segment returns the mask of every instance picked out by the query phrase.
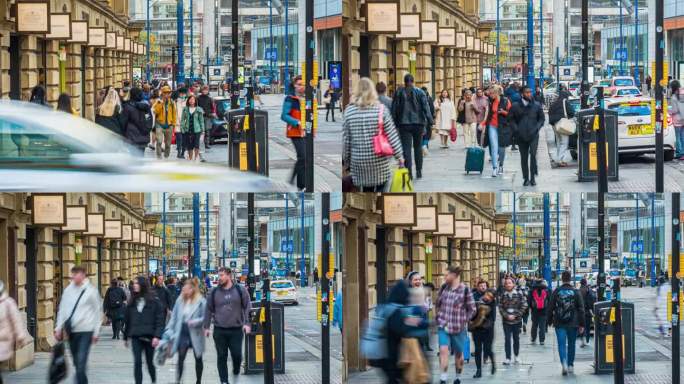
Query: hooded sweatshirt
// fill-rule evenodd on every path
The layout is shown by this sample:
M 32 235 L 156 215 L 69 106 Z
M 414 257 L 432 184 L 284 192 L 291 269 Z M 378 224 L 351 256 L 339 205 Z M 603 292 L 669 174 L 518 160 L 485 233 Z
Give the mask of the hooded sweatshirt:
M 673 95 L 670 100 L 672 119 L 673 117 L 673 123 L 675 127 L 684 127 L 684 95 L 681 90 L 677 95 Z
M 72 332 L 93 332 L 93 336 L 98 337 L 101 323 L 102 309 L 102 302 L 98 291 L 86 278 L 83 283 L 79 286 L 72 282 L 66 287 L 62 295 L 55 324 L 55 330 L 62 330 L 64 324 L 71 314 L 74 309 L 73 317 L 71 318 Z M 84 293 L 74 311 L 77 300 L 82 290 Z

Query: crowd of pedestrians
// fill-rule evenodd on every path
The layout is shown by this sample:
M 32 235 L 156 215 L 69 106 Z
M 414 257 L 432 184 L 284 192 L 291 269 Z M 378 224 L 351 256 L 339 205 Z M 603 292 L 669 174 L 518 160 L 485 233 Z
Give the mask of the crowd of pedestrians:
M 217 354 L 217 366 L 221 384 L 229 383 L 228 364 L 228 352 L 230 351 L 234 376 L 240 375 L 244 335 L 251 332 L 249 314 L 251 307 L 250 296 L 246 289 L 233 280 L 232 271 L 226 268 L 219 268 L 218 285 L 212 288 L 209 279 L 201 280 L 197 277 L 177 279 L 171 275 L 165 280 L 163 275 L 137 276 L 127 283 L 121 278 L 113 279 L 102 300 L 96 287 L 90 283 L 85 268 L 75 265 L 71 270 L 71 281 L 61 296 L 55 324 L 54 336 L 58 343 L 57 352 L 65 340 L 71 352 L 75 369 L 75 383 L 88 384 L 87 366 L 91 347 L 98 341 L 104 317 L 111 322 L 114 340 L 122 339 L 125 346 L 131 349 L 133 357 L 133 377 L 136 384 L 143 383 L 143 363 L 152 383 L 157 382 L 157 367 L 176 355 L 176 384 L 182 381 L 184 362 L 188 352 L 192 350 L 195 362 L 195 383 L 201 383 L 204 366 L 205 339 L 212 334 Z M 13 318 L 18 315 L 15 302 L 4 291 L 4 284 L 0 281 L 0 350 L 0 361 L 6 360 L 9 348 L 3 348 L 5 342 L 20 346 L 30 342 L 31 338 L 22 327 L 11 329 L 21 322 Z M 62 370 L 51 369 L 51 375 L 56 371 L 66 372 L 66 361 L 61 359 Z
M 492 84 L 487 87 L 463 88 L 458 99 L 453 100 L 449 90 L 441 90 L 433 100 L 425 87 L 416 87 L 412 74 L 406 74 L 403 83 L 389 97 L 386 83 L 374 84 L 375 91 L 370 93 L 373 83 L 369 78 L 361 79 L 353 91 L 350 106 L 345 109 L 343 120 L 344 145 L 343 150 L 343 166 L 346 176 L 342 186 L 345 191 L 388 191 L 395 166 L 389 159 L 404 160 L 395 167 L 406 168 L 411 179 L 420 179 L 424 176 L 423 169 L 424 158 L 431 152 L 429 147 L 433 129 L 439 137 L 439 150 L 449 150 L 451 142 L 457 142 L 460 135 L 466 151 L 465 170 L 478 172 L 495 178 L 503 175 L 507 149 L 520 150 L 523 186 L 534 186 L 538 175 L 537 156 L 539 133 L 546 121 L 540 89 L 533 91 L 528 87 L 517 84 Z M 559 149 L 553 162 L 559 166 L 566 166 L 570 156 L 568 148 L 569 135 L 565 131 L 555 131 Z M 552 126 L 562 118 L 573 118 L 573 108 L 563 108 L 569 94 L 563 92 L 552 108 L 553 114 Z M 470 148 L 486 148 L 489 154 L 490 170 L 485 170 L 485 155 L 475 159 L 475 168 L 469 169 Z M 384 151 L 377 143 L 377 136 L 390 145 Z M 381 104 L 389 113 L 391 124 L 379 110 Z M 398 136 L 401 148 L 395 145 Z

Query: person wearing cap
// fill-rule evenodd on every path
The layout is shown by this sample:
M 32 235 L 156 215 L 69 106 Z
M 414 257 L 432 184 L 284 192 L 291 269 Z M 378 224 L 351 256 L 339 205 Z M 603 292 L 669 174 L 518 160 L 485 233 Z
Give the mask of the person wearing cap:
M 156 102 L 152 108 L 155 118 L 156 144 L 156 154 L 157 158 L 161 158 L 162 154 L 161 149 L 162 140 L 164 145 L 164 158 L 168 158 L 170 153 L 172 136 L 177 120 L 177 111 L 175 103 L 170 99 L 171 89 L 168 85 L 161 88 L 161 99 Z

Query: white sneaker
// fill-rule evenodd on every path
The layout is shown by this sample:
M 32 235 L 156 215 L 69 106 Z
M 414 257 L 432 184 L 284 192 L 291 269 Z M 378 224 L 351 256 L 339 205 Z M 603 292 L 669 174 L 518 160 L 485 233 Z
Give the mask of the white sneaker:
M 581 344 L 580 346 L 581 348 L 585 348 L 587 344 L 585 343 L 584 339 L 581 340 Z
M 511 363 L 510 359 L 505 359 L 503 363 L 503 365 L 510 365 Z
M 573 374 L 574 372 L 574 368 L 571 364 L 570 366 L 568 366 L 567 370 L 569 374 Z
M 567 375 L 568 371 L 568 367 L 567 367 L 566 363 L 562 363 L 562 374 L 563 376 Z
M 492 178 L 496 178 L 497 176 L 498 171 L 497 169 L 493 169 L 492 172 L 491 176 Z
M 519 364 L 520 362 L 519 358 L 517 355 L 515 356 L 514 357 L 513 363 L 515 364 Z

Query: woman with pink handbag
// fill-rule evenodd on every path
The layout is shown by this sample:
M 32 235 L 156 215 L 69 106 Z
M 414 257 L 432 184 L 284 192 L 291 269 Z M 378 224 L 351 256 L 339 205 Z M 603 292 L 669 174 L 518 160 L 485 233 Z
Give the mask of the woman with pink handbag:
M 351 178 L 351 183 L 347 182 L 346 185 L 352 184 L 359 192 L 382 192 L 391 174 L 391 160 L 393 156 L 402 167 L 404 161 L 401 142 L 390 113 L 379 100 L 373 82 L 368 78 L 361 78 L 352 96 L 350 105 L 345 109 L 343 123 L 343 165 L 350 172 L 347 178 Z

